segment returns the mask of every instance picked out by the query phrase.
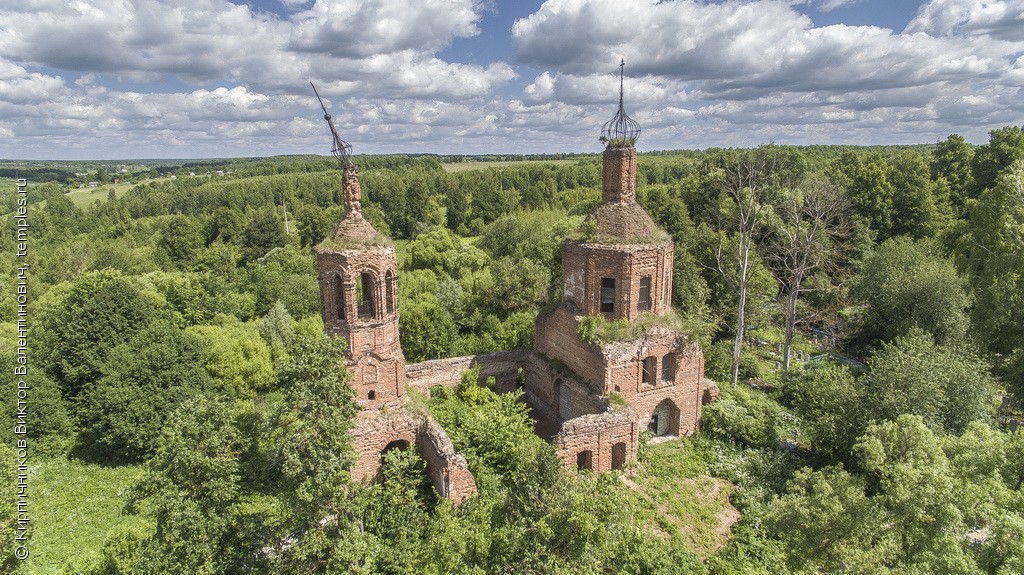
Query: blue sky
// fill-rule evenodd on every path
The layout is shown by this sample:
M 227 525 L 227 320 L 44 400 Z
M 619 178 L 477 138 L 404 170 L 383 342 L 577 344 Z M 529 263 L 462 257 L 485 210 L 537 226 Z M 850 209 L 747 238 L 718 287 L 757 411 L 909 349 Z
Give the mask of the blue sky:
M 980 144 L 992 128 L 1024 122 L 1024 0 L 929 0 L 921 2 L 874 0 L 560 0 L 511 2 L 468 0 L 80 0 L 20 0 L 0 6 L 0 158 L 81 159 L 250 156 L 329 152 L 330 140 L 307 82 L 314 81 L 327 100 L 341 132 L 358 153 L 422 152 L 469 153 L 598 152 L 597 131 L 615 111 L 619 59 L 626 58 L 626 110 L 644 126 L 640 150 L 818 143 L 886 144 L 935 142 L 954 132 Z

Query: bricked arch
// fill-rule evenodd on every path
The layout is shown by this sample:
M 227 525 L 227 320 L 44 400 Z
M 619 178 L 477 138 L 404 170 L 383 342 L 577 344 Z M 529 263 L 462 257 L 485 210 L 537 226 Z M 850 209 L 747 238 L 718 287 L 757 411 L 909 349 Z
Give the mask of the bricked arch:
M 654 408 L 648 421 L 648 431 L 651 431 L 656 436 L 679 436 L 680 410 L 671 399 L 664 399 Z

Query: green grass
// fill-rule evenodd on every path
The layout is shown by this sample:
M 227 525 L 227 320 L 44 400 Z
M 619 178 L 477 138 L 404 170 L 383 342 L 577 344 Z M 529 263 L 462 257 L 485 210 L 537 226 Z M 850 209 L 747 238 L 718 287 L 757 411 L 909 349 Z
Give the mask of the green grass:
M 631 321 L 623 319 L 611 320 L 596 315 L 586 316 L 582 321 L 578 332 L 581 338 L 588 343 L 596 343 L 600 345 L 611 342 L 632 340 L 640 337 L 654 326 L 661 326 L 685 334 L 695 333 L 696 326 L 690 324 L 673 310 L 662 314 L 642 313 Z
M 104 541 L 111 532 L 120 527 L 146 528 L 146 520 L 124 514 L 123 506 L 129 490 L 144 474 L 142 466 L 103 467 L 65 458 L 40 461 L 30 468 L 29 485 L 31 501 L 31 537 L 29 545 L 31 556 L 24 564 L 21 573 L 32 575 L 67 574 L 80 574 L 100 559 Z
M 629 495 L 637 512 L 637 519 L 655 534 L 682 544 L 694 553 L 704 558 L 709 557 L 727 541 L 731 524 L 739 517 L 729 499 L 735 488 L 730 482 L 708 476 L 707 462 L 714 456 L 707 442 L 697 437 L 650 445 L 644 462 L 638 464 L 637 473 L 626 483 L 632 487 Z
M 67 197 L 79 208 L 84 208 L 90 205 L 96 200 L 104 201 L 108 199 L 109 192 L 113 190 L 117 198 L 121 197 L 132 188 L 140 184 L 128 183 L 119 183 L 117 184 L 106 184 L 93 188 L 87 186 L 84 188 L 75 188 L 67 193 Z
M 475 170 L 535 164 L 545 164 L 568 165 L 579 163 L 579 159 L 565 159 L 563 160 L 530 160 L 508 161 L 474 161 L 443 164 L 443 169 L 447 172 L 456 172 L 470 170 Z

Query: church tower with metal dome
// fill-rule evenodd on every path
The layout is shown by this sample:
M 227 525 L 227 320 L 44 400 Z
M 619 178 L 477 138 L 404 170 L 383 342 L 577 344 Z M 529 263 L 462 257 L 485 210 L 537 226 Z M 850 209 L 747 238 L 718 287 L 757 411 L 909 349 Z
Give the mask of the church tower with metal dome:
M 623 79 L 620 71 L 620 104 L 614 117 L 604 125 L 601 140 L 606 146 L 603 155 L 602 200 L 576 237 L 567 240 L 562 247 L 562 300 L 556 309 L 537 318 L 536 352 L 563 371 L 552 382 L 550 393 L 536 393 L 532 403 L 548 404 L 547 415 L 560 421 L 563 436 L 591 436 L 596 443 L 563 441 L 559 448 L 568 462 L 575 458 L 578 467 L 599 470 L 615 469 L 634 457 L 640 430 L 647 430 L 656 436 L 681 436 L 696 431 L 701 414 L 704 359 L 699 345 L 681 330 L 671 306 L 673 270 L 673 241 L 636 201 L 637 154 L 635 144 L 641 132 L 639 124 L 625 113 L 623 102 Z M 596 423 L 594 397 L 602 398 L 609 414 L 616 412 L 615 405 L 626 404 L 619 412 L 633 421 L 629 435 L 620 423 L 604 423 L 584 433 L 583 421 Z M 615 433 L 618 440 L 604 439 Z

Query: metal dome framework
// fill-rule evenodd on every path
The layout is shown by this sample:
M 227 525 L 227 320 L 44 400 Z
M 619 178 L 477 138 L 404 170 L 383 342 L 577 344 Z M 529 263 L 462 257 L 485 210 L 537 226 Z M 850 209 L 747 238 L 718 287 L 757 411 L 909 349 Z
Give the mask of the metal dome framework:
M 620 94 L 618 110 L 611 120 L 605 123 L 602 128 L 602 141 L 607 143 L 607 147 L 626 147 L 634 145 L 642 130 L 639 123 L 628 115 L 624 109 L 624 58 L 620 63 Z
M 341 139 L 333 123 L 332 117 L 327 110 L 314 85 L 310 82 L 319 101 L 324 112 L 324 118 L 327 122 L 333 137 L 333 147 L 331 152 L 339 161 L 344 169 L 350 168 L 355 166 L 351 158 L 352 145 Z

